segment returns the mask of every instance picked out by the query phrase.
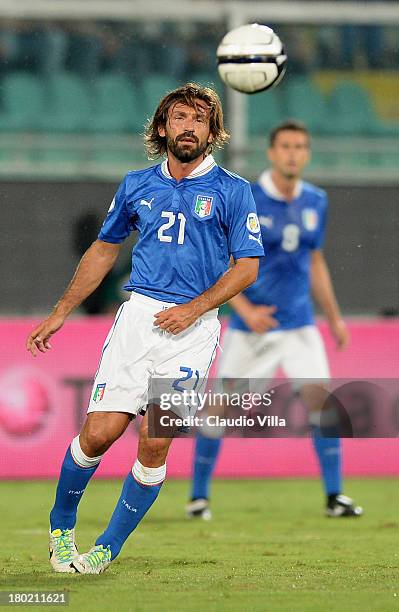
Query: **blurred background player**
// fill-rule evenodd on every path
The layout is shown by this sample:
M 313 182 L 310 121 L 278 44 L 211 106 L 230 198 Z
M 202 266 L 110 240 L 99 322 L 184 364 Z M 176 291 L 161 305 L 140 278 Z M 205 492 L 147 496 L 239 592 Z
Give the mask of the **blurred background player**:
M 343 350 L 348 345 L 349 335 L 336 300 L 327 264 L 322 252 L 327 216 L 327 197 L 323 190 L 301 180 L 302 173 L 310 158 L 310 135 L 304 124 L 294 121 L 286 121 L 271 131 L 268 154 L 272 169 L 264 172 L 252 187 L 261 226 L 265 255 L 261 260 L 258 279 L 252 286 L 229 301 L 234 311 L 224 338 L 223 349 L 217 375 L 219 379 L 272 379 L 280 366 L 289 379 L 326 379 L 330 377 L 328 361 L 322 339 L 314 323 L 312 294 L 326 316 L 338 349 Z M 326 498 L 326 516 L 361 516 L 362 509 L 354 505 L 352 500 L 342 494 L 341 442 L 338 437 L 322 437 L 320 429 L 320 409 L 308 405 L 313 444 L 319 462 Z M 199 435 L 196 440 L 191 501 L 186 508 L 188 517 L 200 516 L 206 520 L 212 517 L 209 508 L 209 487 L 221 445 L 221 439 Z

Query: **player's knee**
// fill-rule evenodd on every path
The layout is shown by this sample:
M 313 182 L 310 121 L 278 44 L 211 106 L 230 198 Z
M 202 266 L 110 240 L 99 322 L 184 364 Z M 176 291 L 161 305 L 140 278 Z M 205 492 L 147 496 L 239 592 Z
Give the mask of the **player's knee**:
M 109 432 L 107 432 L 101 424 L 95 423 L 87 423 L 80 435 L 80 442 L 83 451 L 89 456 L 93 456 L 102 455 L 110 447 L 114 440 L 110 437 Z
M 156 465 L 165 461 L 168 450 L 170 444 L 169 440 L 152 438 L 144 437 L 144 436 L 140 438 L 139 449 L 139 456 L 140 460 L 144 465 L 149 466 Z

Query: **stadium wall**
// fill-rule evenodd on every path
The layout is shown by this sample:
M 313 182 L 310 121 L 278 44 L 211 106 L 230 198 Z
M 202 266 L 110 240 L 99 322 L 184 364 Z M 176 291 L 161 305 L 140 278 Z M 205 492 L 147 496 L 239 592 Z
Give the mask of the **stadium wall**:
M 4 320 L 0 322 L 2 349 L 0 356 L 0 479 L 22 478 L 26 479 L 56 477 L 67 446 L 79 430 L 85 412 L 102 343 L 111 323 L 109 318 L 80 318 L 69 321 L 53 340 L 53 351 L 34 359 L 25 350 L 25 338 L 38 320 Z M 310 440 L 290 438 L 273 439 L 226 439 L 216 475 L 227 477 L 277 477 L 316 476 L 317 468 Z M 337 352 L 324 323 L 320 327 L 325 339 L 333 377 L 338 378 L 397 378 L 399 362 L 399 321 L 364 320 L 350 322 L 352 341 L 348 350 L 342 353 Z M 387 475 L 398 476 L 399 472 L 397 442 L 399 427 L 397 418 L 399 399 L 393 398 L 389 413 L 392 417 L 392 438 L 376 439 L 345 439 L 344 470 L 347 475 Z M 135 422 L 106 454 L 98 473 L 100 477 L 122 477 L 130 470 L 136 454 L 137 436 Z M 168 472 L 171 477 L 181 478 L 189 476 L 192 453 L 192 439 L 181 439 L 174 442 L 168 461 Z

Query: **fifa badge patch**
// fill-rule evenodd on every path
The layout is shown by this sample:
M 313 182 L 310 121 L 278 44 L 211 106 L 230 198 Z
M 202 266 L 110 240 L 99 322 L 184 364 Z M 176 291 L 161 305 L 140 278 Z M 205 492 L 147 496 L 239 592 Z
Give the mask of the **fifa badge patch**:
M 106 383 L 102 383 L 97 385 L 93 395 L 93 401 L 97 403 L 99 402 L 103 399 L 105 391 Z
M 249 213 L 247 219 L 247 229 L 252 233 L 259 233 L 260 231 L 260 226 L 258 217 L 256 213 Z
M 304 208 L 302 212 L 302 221 L 305 229 L 309 231 L 313 231 L 317 228 L 318 222 L 318 215 L 316 210 L 308 208 Z
M 201 218 L 207 217 L 211 214 L 213 202 L 213 197 L 201 195 L 197 195 L 195 203 L 195 213 Z

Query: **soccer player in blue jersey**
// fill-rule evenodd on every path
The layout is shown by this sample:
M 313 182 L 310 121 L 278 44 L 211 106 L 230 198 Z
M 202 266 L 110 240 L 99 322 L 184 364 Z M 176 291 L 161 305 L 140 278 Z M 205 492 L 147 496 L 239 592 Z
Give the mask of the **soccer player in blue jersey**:
M 91 294 L 114 264 L 122 243 L 134 229 L 140 235 L 132 256 L 132 271 L 127 289 L 132 292 L 131 299 L 122 305 L 105 342 L 95 378 L 86 420 L 79 435 L 73 439 L 65 455 L 50 518 L 50 560 L 55 572 L 101 573 L 118 555 L 124 543 L 156 499 L 166 475 L 166 459 L 172 437 L 151 437 L 146 409 L 151 399 L 149 388 L 154 381 L 162 381 L 171 392 L 182 389 L 182 384 L 205 379 L 215 354 L 219 336 L 218 306 L 253 283 L 257 275 L 259 257 L 263 255 L 254 199 L 248 182 L 218 166 L 211 154 L 212 148 L 222 146 L 229 136 L 224 129 L 220 100 L 213 90 L 190 83 L 167 94 L 160 102 L 146 130 L 145 141 L 150 158 L 167 154 L 164 162 L 144 170 L 129 172 L 122 182 L 112 202 L 98 238 L 85 253 L 68 288 L 50 315 L 28 336 L 27 347 L 33 355 L 51 349 L 50 338 L 63 324 L 70 312 Z M 123 485 L 121 495 L 108 525 L 87 553 L 79 555 L 75 543 L 75 527 L 78 504 L 90 479 L 97 469 L 104 453 L 123 434 L 131 419 L 139 413 L 145 413 L 140 428 L 137 458 Z M 230 257 L 236 264 L 229 269 Z M 187 406 L 189 416 L 195 407 Z
M 252 286 L 230 300 L 234 311 L 225 336 L 218 375 L 222 379 L 246 378 L 251 379 L 272 379 L 280 366 L 290 379 L 329 379 L 329 367 L 322 339 L 314 323 L 312 293 L 324 312 L 339 349 L 344 349 L 350 339 L 336 300 L 327 265 L 322 252 L 327 216 L 327 197 L 326 192 L 300 179 L 310 156 L 310 136 L 304 125 L 293 120 L 277 126 L 271 133 L 268 154 L 272 169 L 260 175 L 259 182 L 251 186 L 257 208 L 265 254 L 260 261 L 258 279 Z M 328 516 L 361 516 L 362 508 L 354 506 L 351 499 L 342 494 L 341 447 L 339 438 L 328 438 L 320 435 L 320 411 L 308 405 L 313 444 L 318 458 L 326 496 L 326 512 Z M 197 437 L 195 450 L 191 501 L 186 508 L 188 516 L 211 517 L 209 506 L 209 486 L 220 448 L 221 439 L 208 437 L 203 434 Z M 265 459 L 268 453 L 265 445 Z

